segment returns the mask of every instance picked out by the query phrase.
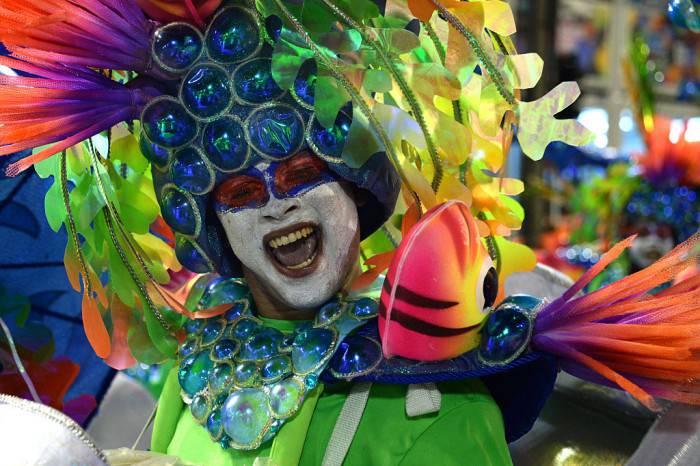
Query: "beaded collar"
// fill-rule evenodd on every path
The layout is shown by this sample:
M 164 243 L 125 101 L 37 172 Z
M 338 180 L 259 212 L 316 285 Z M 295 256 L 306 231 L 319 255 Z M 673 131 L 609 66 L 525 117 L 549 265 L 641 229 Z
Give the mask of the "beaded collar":
M 205 305 L 230 297 L 233 307 L 222 316 L 208 319 L 189 320 L 185 326 L 188 336 L 179 349 L 180 358 L 178 374 L 182 398 L 189 406 L 193 418 L 207 429 L 212 439 L 225 448 L 250 450 L 273 438 L 283 424 L 298 411 L 307 393 L 316 386 L 319 377 L 347 335 L 377 315 L 377 301 L 367 297 L 334 299 L 321 308 L 313 322 L 303 322 L 292 332 L 286 333 L 269 326 L 254 316 L 251 298 L 239 280 L 221 280 L 211 285 L 200 302 Z

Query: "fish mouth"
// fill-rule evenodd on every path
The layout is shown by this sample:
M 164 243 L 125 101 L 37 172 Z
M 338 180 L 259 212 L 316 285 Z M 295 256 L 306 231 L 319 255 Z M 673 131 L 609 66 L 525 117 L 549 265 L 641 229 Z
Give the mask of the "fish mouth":
M 310 222 L 300 222 L 266 234 L 263 238 L 263 245 L 271 262 L 280 273 L 291 278 L 300 278 L 312 274 L 318 267 L 322 253 L 322 231 L 318 225 Z

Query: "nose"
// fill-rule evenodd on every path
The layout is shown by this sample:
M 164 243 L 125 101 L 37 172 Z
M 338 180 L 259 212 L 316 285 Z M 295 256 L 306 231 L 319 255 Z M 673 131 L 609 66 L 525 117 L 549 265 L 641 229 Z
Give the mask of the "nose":
M 262 209 L 263 219 L 274 221 L 280 221 L 285 219 L 295 211 L 300 208 L 300 201 L 298 198 L 294 197 L 279 199 L 273 196 L 270 196 L 269 200 Z

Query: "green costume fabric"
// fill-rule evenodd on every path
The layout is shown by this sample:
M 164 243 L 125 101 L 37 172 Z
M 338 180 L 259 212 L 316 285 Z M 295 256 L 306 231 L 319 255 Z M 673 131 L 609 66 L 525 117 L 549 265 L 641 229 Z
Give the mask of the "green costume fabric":
M 439 413 L 410 418 L 406 415 L 405 400 L 407 387 L 400 385 L 374 384 L 361 421 L 345 460 L 346 466 L 451 464 L 494 465 L 512 465 L 505 439 L 503 423 L 499 409 L 487 390 L 478 379 L 438 384 L 443 398 Z M 341 384 L 331 387 L 319 386 L 305 401 L 302 408 L 289 423 L 283 426 L 275 440 L 254 451 L 225 450 L 211 440 L 205 428 L 197 424 L 181 400 L 177 372 L 175 368 L 170 374 L 160 398 L 152 440 L 152 450 L 177 456 L 192 463 L 207 466 L 251 466 L 257 458 L 274 458 L 274 466 L 296 465 L 307 466 L 320 465 L 337 419 L 352 384 Z M 265 319 L 266 324 L 288 332 L 295 323 Z

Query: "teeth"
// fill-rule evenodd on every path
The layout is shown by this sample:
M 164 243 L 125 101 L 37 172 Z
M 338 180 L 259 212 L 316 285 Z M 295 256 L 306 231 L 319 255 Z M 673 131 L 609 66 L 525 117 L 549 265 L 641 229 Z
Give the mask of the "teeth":
M 300 269 L 301 269 L 310 265 L 314 260 L 316 256 L 315 252 L 314 255 L 305 261 L 299 264 L 292 266 L 288 266 L 287 268 L 295 270 Z
M 287 245 L 306 237 L 313 233 L 314 229 L 311 227 L 305 227 L 301 229 L 291 233 L 287 235 L 283 235 L 279 237 L 273 239 L 268 242 L 269 246 L 274 249 L 284 245 Z M 309 264 L 296 266 L 300 268 Z

